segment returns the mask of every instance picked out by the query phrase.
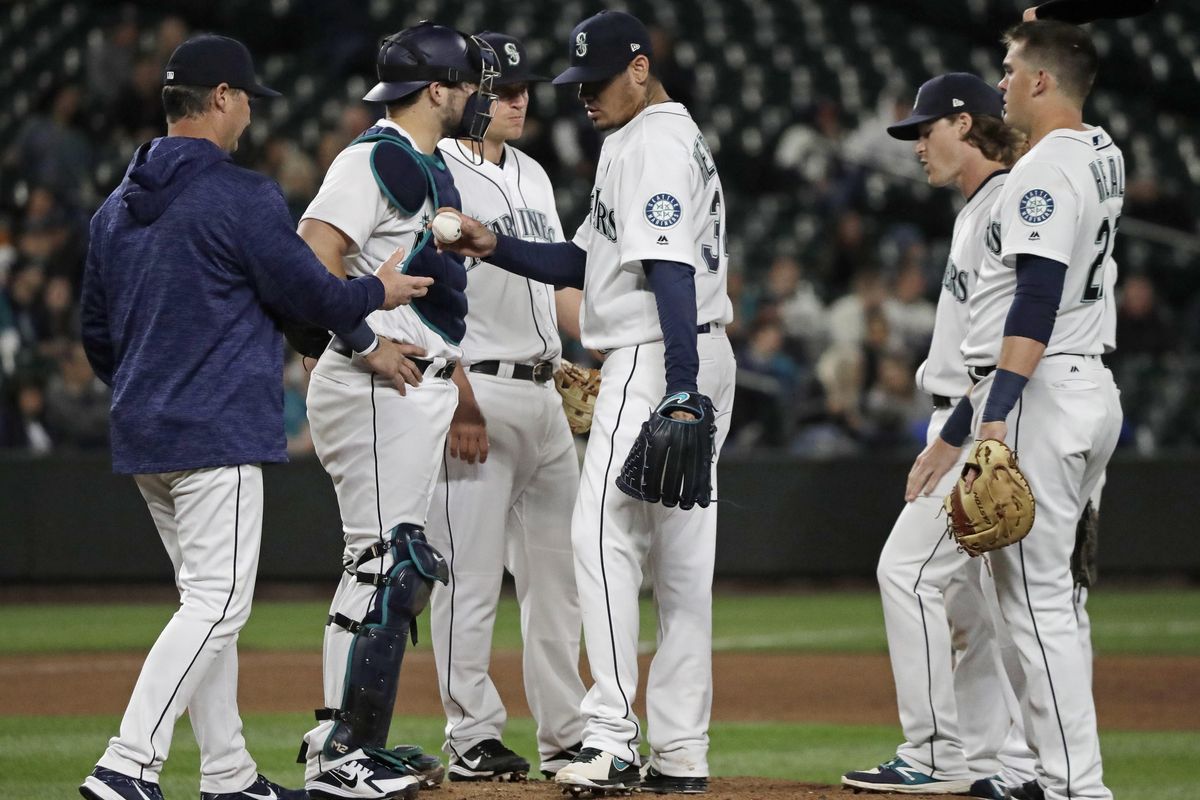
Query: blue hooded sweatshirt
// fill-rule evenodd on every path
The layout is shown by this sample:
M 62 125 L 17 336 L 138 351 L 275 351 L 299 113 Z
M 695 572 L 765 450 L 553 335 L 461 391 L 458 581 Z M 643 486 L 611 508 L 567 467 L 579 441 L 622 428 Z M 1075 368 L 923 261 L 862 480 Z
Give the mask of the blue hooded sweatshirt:
M 139 147 L 121 183 L 93 216 L 81 301 L 83 344 L 96 374 L 113 388 L 111 435 L 114 472 L 130 475 L 286 460 L 282 386 L 283 340 L 274 319 L 284 317 L 339 331 L 352 330 L 385 299 L 382 283 L 373 276 L 347 282 L 330 274 L 296 233 L 278 185 L 266 177 L 234 165 L 228 153 L 206 139 L 164 136 Z

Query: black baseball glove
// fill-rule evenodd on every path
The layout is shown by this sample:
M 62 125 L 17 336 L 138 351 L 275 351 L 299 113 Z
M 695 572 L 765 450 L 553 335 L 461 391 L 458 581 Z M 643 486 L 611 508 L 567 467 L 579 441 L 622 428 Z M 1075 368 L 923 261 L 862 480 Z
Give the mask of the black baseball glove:
M 679 392 L 665 397 L 643 425 L 625 461 L 615 485 L 624 493 L 644 501 L 688 509 L 697 504 L 706 508 L 711 502 L 711 475 L 716 428 L 714 407 L 708 397 L 699 393 Z M 679 410 L 690 412 L 696 419 L 682 420 L 672 418 L 671 413 Z
M 329 331 L 308 323 L 284 319 L 277 322 L 289 345 L 303 356 L 319 359 L 332 338 Z

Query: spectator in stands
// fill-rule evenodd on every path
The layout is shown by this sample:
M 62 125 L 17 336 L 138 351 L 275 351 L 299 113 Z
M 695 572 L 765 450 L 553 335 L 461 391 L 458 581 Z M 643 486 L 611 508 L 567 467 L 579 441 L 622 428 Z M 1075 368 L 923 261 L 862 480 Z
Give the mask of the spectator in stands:
M 877 258 L 867 233 L 867 225 L 861 213 L 856 210 L 848 209 L 837 216 L 833 224 L 833 230 L 822 239 L 826 244 L 819 257 L 818 274 L 827 290 L 838 296 L 849 288 L 855 275 L 864 268 L 874 268 Z
M 60 196 L 74 200 L 92 200 L 91 182 L 92 151 L 87 137 L 80 128 L 78 122 L 82 96 L 78 87 L 71 83 L 51 89 L 44 111 L 30 118 L 17 136 L 5 160 L 17 169 L 21 176 L 31 183 L 51 189 Z
M 112 104 L 126 79 L 131 74 L 136 52 L 139 33 L 137 7 L 131 3 L 123 3 L 101 36 L 90 40 L 86 57 L 85 77 L 89 103 L 105 109 Z
M 810 118 L 800 120 L 784 130 L 776 146 L 773 160 L 777 171 L 786 184 L 794 184 L 796 177 L 808 184 L 814 202 L 819 206 L 829 206 L 838 194 L 838 182 L 844 177 L 841 153 L 843 132 L 841 126 L 839 105 L 830 99 L 821 99 L 812 107 Z
M 124 84 L 113 103 L 111 116 L 113 124 L 136 142 L 144 142 L 166 133 L 161 111 L 161 63 L 148 55 L 137 60 L 131 72 L 129 80 Z
M 767 319 L 757 323 L 751 332 L 747 344 L 737 355 L 737 386 L 730 434 L 739 446 L 753 445 L 775 447 L 783 445 L 787 440 L 791 422 L 794 418 L 796 392 L 801 376 L 801 368 L 784 350 L 785 330 L 778 321 Z
M 788 338 L 787 348 L 789 355 L 804 363 L 813 364 L 824 348 L 827 340 L 825 307 L 813 284 L 805 278 L 803 269 L 798 261 L 790 255 L 780 254 L 773 259 L 763 281 L 746 292 L 740 308 L 749 322 L 769 316 L 779 320 Z M 769 306 L 775 307 L 770 315 L 761 313 Z
M 892 334 L 893 341 L 910 353 L 923 353 L 928 351 L 936 315 L 936 307 L 926 296 L 927 283 L 923 244 L 917 243 L 912 246 L 920 253 L 903 261 L 894 279 L 890 296 L 884 301 L 884 309 Z
M 38 355 L 51 361 L 67 357 L 72 349 L 72 342 L 77 341 L 79 337 L 79 321 L 73 286 L 68 278 L 60 275 L 52 277 L 46 282 L 42 293 L 37 325 L 40 331 L 38 346 Z
M 1127 276 L 1119 292 L 1117 316 L 1117 350 L 1109 356 L 1115 366 L 1134 358 L 1144 356 L 1159 359 L 1175 350 L 1178 338 L 1171 313 L 1160 303 L 1153 283 L 1147 275 L 1135 273 Z
M 111 403 L 111 391 L 92 371 L 81 343 L 77 342 L 69 346 L 67 354 L 59 363 L 60 371 L 49 379 L 45 395 L 45 424 L 56 446 L 82 450 L 105 450 L 108 444 L 109 410 Z
M 859 439 L 863 424 L 861 410 L 863 375 L 863 355 L 860 348 L 843 344 L 834 344 L 823 353 L 816 366 L 816 374 L 823 397 L 823 407 L 820 413 L 812 418 L 803 420 L 804 424 L 791 446 L 791 451 L 799 455 L 822 456 L 842 455 L 857 452 L 860 448 Z
M 874 448 L 895 449 L 918 452 L 924 441 L 925 429 L 929 419 L 928 400 L 916 392 L 911 361 L 906 352 L 894 350 L 885 353 L 877 360 L 872 388 L 865 395 L 863 406 L 863 440 Z
M 74 281 L 78 279 L 86 249 L 86 221 L 72 207 L 62 203 L 47 187 L 36 187 L 31 191 L 17 244 L 19 256 L 23 262 L 40 266 L 48 276 L 64 275 Z
M 0 446 L 23 451 L 33 455 L 43 455 L 52 451 L 53 443 L 44 423 L 45 411 L 45 398 L 40 380 L 33 373 L 17 375 L 12 382 L 11 398 L 6 402 L 3 413 L 0 417 Z
M 5 296 L 11 319 L 11 326 L 16 332 L 20 343 L 19 350 L 29 354 L 34 353 L 43 335 L 39 305 L 45 282 L 45 272 L 37 265 L 27 265 L 14 271 L 9 280 Z M 19 352 L 17 366 L 20 366 L 21 356 Z
M 853 283 L 853 291 L 830 304 L 828 315 L 828 327 L 831 346 L 848 346 L 855 349 L 863 343 L 867 332 L 866 323 L 868 313 L 882 309 L 886 298 L 886 288 L 879 271 L 872 267 L 868 267 L 859 270 L 855 275 Z
M 908 117 L 913 106 L 896 88 L 881 93 L 874 114 L 864 116 L 857 127 L 846 137 L 843 149 L 844 158 L 857 167 L 880 171 L 902 179 L 925 182 L 925 176 L 919 161 L 912 158 L 912 146 L 887 134 L 887 127 Z

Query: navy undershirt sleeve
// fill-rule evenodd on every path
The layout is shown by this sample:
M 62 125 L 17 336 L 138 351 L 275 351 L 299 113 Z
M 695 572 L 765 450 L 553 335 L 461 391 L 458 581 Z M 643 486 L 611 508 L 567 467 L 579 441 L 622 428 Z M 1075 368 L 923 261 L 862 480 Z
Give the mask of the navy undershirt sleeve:
M 667 393 L 682 391 L 696 392 L 699 363 L 697 345 L 697 315 L 694 267 L 679 262 L 646 260 L 641 263 L 655 297 L 661 327 L 664 335 Z
M 1048 343 L 1053 330 L 1062 295 L 1067 266 L 1063 263 L 1044 257 L 1027 254 L 1018 254 L 1016 262 L 1016 290 L 1005 323 L 1004 336 L 1018 336 L 1036 340 L 1044 344 Z
M 558 287 L 583 288 L 587 252 L 571 242 L 548 243 L 542 242 L 531 242 L 498 233 L 495 251 L 485 261 L 515 274 Z
M 973 407 L 969 397 L 964 396 L 958 403 L 944 424 L 939 435 L 947 443 L 957 448 L 962 446 L 971 432 L 971 425 L 973 413 Z

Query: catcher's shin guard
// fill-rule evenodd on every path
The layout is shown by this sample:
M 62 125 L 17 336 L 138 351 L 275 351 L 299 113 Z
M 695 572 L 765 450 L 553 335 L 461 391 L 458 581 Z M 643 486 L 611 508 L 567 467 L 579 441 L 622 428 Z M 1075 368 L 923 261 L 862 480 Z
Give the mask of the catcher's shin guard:
M 384 748 L 397 694 L 399 674 L 409 631 L 416 642 L 415 619 L 427 604 L 434 581 L 448 582 L 448 568 L 444 558 L 426 541 L 422 527 L 402 523 L 392 531 L 390 542 L 373 546 L 357 561 L 356 568 L 375 558 L 391 556 L 392 567 L 379 573 L 357 571 L 353 574 L 360 583 L 374 584 L 377 588 L 366 617 L 359 623 L 340 614 L 332 614 L 329 623 L 341 626 L 355 635 L 349 653 L 341 707 L 337 709 L 322 709 L 317 712 L 318 719 L 334 719 L 335 724 L 323 747 L 324 756 L 337 759 L 359 748 Z

